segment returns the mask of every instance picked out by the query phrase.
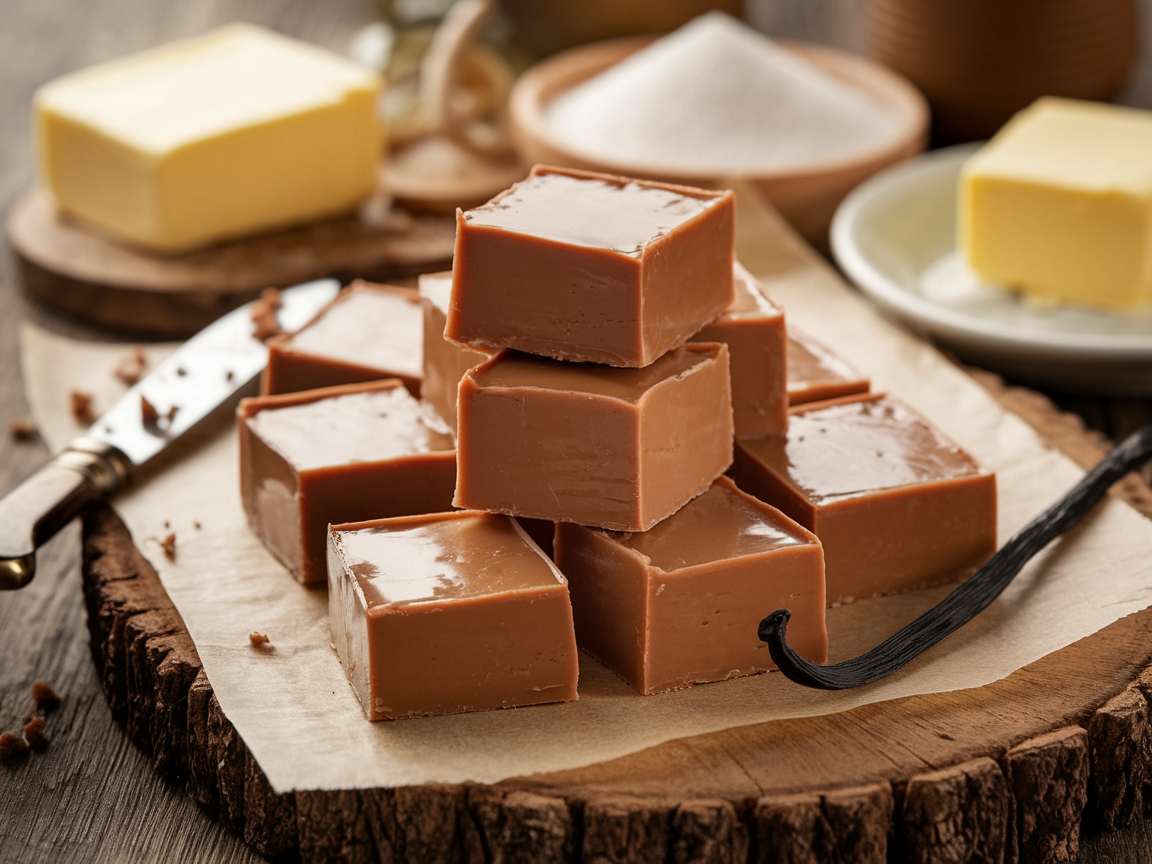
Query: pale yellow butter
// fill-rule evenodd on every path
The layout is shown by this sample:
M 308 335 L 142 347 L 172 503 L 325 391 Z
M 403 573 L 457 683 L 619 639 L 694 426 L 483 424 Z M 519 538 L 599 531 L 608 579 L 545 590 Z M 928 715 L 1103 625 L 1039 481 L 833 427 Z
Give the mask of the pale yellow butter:
M 198 37 L 85 69 L 48 83 L 37 92 L 34 103 L 42 179 L 64 212 L 117 238 L 158 251 L 177 252 L 229 238 L 304 222 L 349 210 L 374 190 L 382 137 L 375 114 L 380 81 L 375 72 L 322 49 L 246 24 L 233 24 Z
M 1152 301 L 1152 113 L 1108 105 L 1045 97 L 1015 116 L 995 137 L 964 164 L 959 183 L 959 244 L 971 268 L 984 279 L 1048 299 L 1118 309 L 1132 308 Z

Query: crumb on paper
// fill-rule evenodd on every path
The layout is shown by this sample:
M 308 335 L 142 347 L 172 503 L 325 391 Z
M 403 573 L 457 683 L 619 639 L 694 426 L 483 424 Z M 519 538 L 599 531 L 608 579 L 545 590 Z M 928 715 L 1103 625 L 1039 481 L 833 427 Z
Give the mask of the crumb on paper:
M 194 520 L 192 524 L 195 530 L 199 530 L 203 527 L 202 526 L 199 520 Z
M 182 377 L 186 376 L 187 372 L 185 368 L 179 365 L 176 370 L 177 376 Z
M 161 548 L 166 559 L 171 562 L 176 561 L 176 537 L 175 533 L 169 533 L 161 542 Z
M 116 377 L 129 387 L 137 383 L 143 375 L 147 365 L 147 360 L 144 350 L 141 346 L 135 346 L 129 354 L 121 358 L 114 371 Z
M 165 416 L 169 425 L 171 425 L 174 421 L 175 417 L 181 406 L 173 404 L 169 409 Z
M 92 393 L 74 389 L 70 391 L 70 411 L 76 422 L 85 426 L 90 426 L 96 419 L 92 403 L 93 399 Z
M 9 421 L 9 434 L 14 440 L 21 441 L 27 441 L 33 439 L 37 434 L 38 428 L 35 422 L 29 418 L 16 418 Z
M 25 755 L 29 749 L 29 745 L 22 737 L 8 733 L 0 734 L 0 760 L 10 760 Z
M 49 739 L 44 735 L 43 730 L 46 721 L 44 716 L 39 715 L 35 715 L 28 720 L 23 726 L 24 739 L 29 747 L 36 752 L 41 753 L 47 750 Z
M 50 685 L 43 681 L 36 681 L 32 688 L 32 696 L 38 710 L 46 713 L 55 710 L 61 703 L 61 699 L 56 693 Z
M 270 638 L 265 634 L 257 632 L 251 632 L 249 635 L 250 645 L 255 648 L 261 649 L 265 646 L 270 646 Z
M 263 290 L 260 297 L 252 306 L 251 317 L 255 327 L 253 336 L 263 342 L 265 342 L 282 332 L 276 317 L 276 311 L 282 306 L 279 289 L 269 287 Z
M 150 400 L 141 393 L 140 399 L 141 405 L 141 416 L 144 427 L 154 427 L 158 424 L 159 414 L 156 408 Z
M 234 377 L 234 370 L 227 370 L 225 377 L 226 382 L 231 382 Z

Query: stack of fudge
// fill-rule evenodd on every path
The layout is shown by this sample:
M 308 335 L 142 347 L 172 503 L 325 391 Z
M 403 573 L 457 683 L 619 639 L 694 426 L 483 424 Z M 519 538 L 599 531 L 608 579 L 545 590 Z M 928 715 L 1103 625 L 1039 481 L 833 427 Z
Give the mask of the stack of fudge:
M 889 395 L 870 393 L 869 382 L 825 347 L 785 326 L 783 311 L 735 259 L 733 194 L 539 166 L 526 179 L 479 208 L 459 214 L 453 272 L 420 276 L 419 290 L 355 283 L 302 330 L 273 342 L 261 397 L 243 401 L 239 410 L 242 497 L 251 526 L 274 555 L 304 584 L 328 584 L 332 642 L 369 720 L 568 701 L 577 697 L 577 646 L 606 664 L 640 692 L 651 694 L 768 670 L 773 665 L 756 625 L 775 608 L 791 609 L 790 645 L 816 663 L 827 660 L 826 605 L 949 582 L 973 572 L 995 549 L 995 477 L 924 419 Z

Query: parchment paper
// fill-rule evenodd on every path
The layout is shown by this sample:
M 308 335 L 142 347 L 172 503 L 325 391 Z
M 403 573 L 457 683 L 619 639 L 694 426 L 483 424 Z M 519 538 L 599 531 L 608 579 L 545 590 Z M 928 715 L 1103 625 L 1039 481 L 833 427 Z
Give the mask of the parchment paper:
M 239 503 L 235 431 L 224 422 L 163 460 L 115 503 L 187 624 L 219 702 L 277 791 L 468 781 L 491 782 L 518 775 L 573 768 L 625 755 L 679 737 L 780 718 L 825 714 L 891 698 L 977 687 L 996 680 L 1152 603 L 1147 563 L 1152 547 L 1152 524 L 1120 502 L 1107 499 L 1085 525 L 1038 557 L 987 612 L 897 675 L 860 690 L 836 693 L 807 690 L 772 673 L 649 697 L 639 695 L 596 662 L 582 657 L 577 703 L 392 722 L 366 722 L 329 641 L 325 593 L 298 586 L 249 532 Z M 999 476 L 999 537 L 1007 538 L 1070 487 L 1082 474 L 1070 461 L 1044 446 L 1024 422 L 1001 409 L 982 389 L 930 347 L 881 318 L 756 200 L 742 195 L 738 215 L 740 257 L 786 307 L 788 319 L 820 338 L 873 377 L 875 388 L 890 390 L 927 415 Z M 22 332 L 24 375 L 35 414 L 52 446 L 61 446 L 78 430 L 66 411 L 69 387 L 85 385 L 103 411 L 124 388 L 110 374 L 125 348 L 75 343 L 26 325 Z M 948 588 L 836 607 L 827 614 L 833 661 L 871 647 L 945 594 Z M 159 552 L 167 521 L 177 536 L 175 564 Z M 254 630 L 269 634 L 274 651 L 253 651 L 247 635 Z

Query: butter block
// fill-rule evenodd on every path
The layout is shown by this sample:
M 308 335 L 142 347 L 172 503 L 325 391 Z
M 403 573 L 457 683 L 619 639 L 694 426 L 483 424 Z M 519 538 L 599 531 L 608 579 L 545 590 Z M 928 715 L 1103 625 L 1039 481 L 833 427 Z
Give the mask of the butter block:
M 1066 99 L 1044 98 L 1017 114 L 991 141 L 964 164 L 959 183 L 959 244 L 971 268 L 984 280 L 1021 290 L 1039 298 L 1124 310 L 1152 301 L 1152 112 Z
M 33 99 L 42 179 L 64 213 L 119 240 L 162 253 L 179 252 L 225 239 L 329 216 L 349 210 L 373 191 L 382 142 L 375 109 L 381 81 L 373 71 L 322 49 L 246 24 L 234 24 L 182 41 L 69 74 L 42 87 Z

